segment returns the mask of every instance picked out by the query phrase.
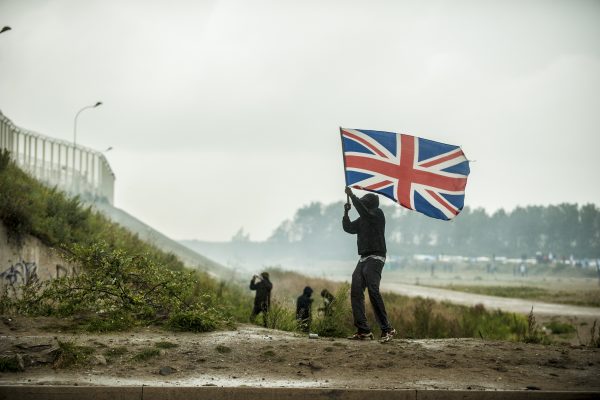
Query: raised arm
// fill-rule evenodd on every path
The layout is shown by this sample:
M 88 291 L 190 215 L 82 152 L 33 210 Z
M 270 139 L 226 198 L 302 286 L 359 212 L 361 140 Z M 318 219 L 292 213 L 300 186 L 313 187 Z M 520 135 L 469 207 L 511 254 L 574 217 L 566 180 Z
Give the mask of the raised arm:
M 352 234 L 356 234 L 357 232 L 358 220 L 354 221 L 355 222 L 350 221 L 350 219 L 348 215 L 348 213 L 351 207 L 349 203 L 345 203 L 347 204 L 344 204 L 344 215 L 342 221 L 342 225 L 345 232 Z
M 353 193 L 351 188 L 350 187 L 346 187 L 345 191 L 347 195 L 348 195 L 357 211 L 360 216 L 361 217 L 367 219 L 371 219 L 375 217 L 375 215 L 370 212 L 369 211 L 362 203 L 358 197 Z

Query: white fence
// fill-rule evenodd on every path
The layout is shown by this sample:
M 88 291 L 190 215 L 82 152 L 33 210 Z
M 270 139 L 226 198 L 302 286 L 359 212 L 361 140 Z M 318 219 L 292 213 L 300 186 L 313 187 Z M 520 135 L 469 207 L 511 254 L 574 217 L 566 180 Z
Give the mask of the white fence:
M 49 186 L 56 186 L 60 189 L 72 195 L 78 195 L 83 199 L 90 201 L 105 201 L 113 205 L 115 176 L 107 160 L 101 152 L 65 141 L 46 136 L 17 127 L 0 111 L 0 148 L 9 150 L 14 161 L 24 170 Z

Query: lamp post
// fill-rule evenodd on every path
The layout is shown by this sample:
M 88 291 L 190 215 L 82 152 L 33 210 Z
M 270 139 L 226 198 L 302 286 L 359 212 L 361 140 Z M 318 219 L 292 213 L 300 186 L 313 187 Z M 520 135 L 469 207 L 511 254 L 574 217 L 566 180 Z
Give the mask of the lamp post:
M 93 105 L 89 105 L 82 108 L 76 113 L 74 120 L 74 139 L 73 144 L 74 142 L 74 147 L 76 146 L 77 130 L 77 122 L 79 114 L 86 109 L 95 108 L 103 104 L 102 102 L 98 101 Z
M 94 105 L 89 105 L 82 108 L 77 112 L 74 118 L 74 126 L 73 130 L 74 138 L 73 142 L 72 163 L 72 185 L 75 189 L 75 156 L 77 141 L 76 143 L 77 137 L 77 122 L 79 114 L 86 109 L 95 108 L 103 104 L 98 100 Z M 82 156 L 80 153 L 80 169 L 81 167 Z

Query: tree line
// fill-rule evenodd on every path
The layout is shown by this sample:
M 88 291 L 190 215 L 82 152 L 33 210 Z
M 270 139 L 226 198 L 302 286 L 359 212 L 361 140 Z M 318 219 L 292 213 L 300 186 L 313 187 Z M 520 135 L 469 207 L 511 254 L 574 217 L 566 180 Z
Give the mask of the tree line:
M 438 254 L 472 256 L 491 255 L 512 257 L 533 256 L 539 252 L 545 255 L 552 254 L 556 257 L 600 258 L 600 209 L 594 204 L 581 205 L 569 203 L 564 203 L 556 205 L 516 207 L 513 211 L 498 210 L 490 214 L 482 208 L 466 208 L 452 222 L 433 219 L 416 212 L 404 209 L 395 205 L 385 205 L 381 206 L 386 216 L 386 233 L 388 252 L 399 255 L 422 254 Z M 343 202 L 328 204 L 314 202 L 299 209 L 292 219 L 284 221 L 274 231 L 265 244 L 309 257 L 345 258 L 355 252 L 354 237 L 342 231 Z M 351 213 L 351 219 L 357 218 L 354 209 Z

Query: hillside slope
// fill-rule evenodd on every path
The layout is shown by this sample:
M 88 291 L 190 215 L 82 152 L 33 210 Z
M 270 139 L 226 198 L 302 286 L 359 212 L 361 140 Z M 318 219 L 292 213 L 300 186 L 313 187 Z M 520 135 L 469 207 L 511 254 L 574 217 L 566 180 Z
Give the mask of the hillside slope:
M 233 273 L 230 269 L 208 258 L 168 237 L 125 211 L 105 202 L 98 202 L 92 204 L 93 209 L 99 211 L 113 222 L 119 224 L 135 234 L 142 240 L 153 245 L 165 252 L 175 254 L 186 266 L 200 269 L 210 273 L 214 276 L 226 280 L 230 279 Z

